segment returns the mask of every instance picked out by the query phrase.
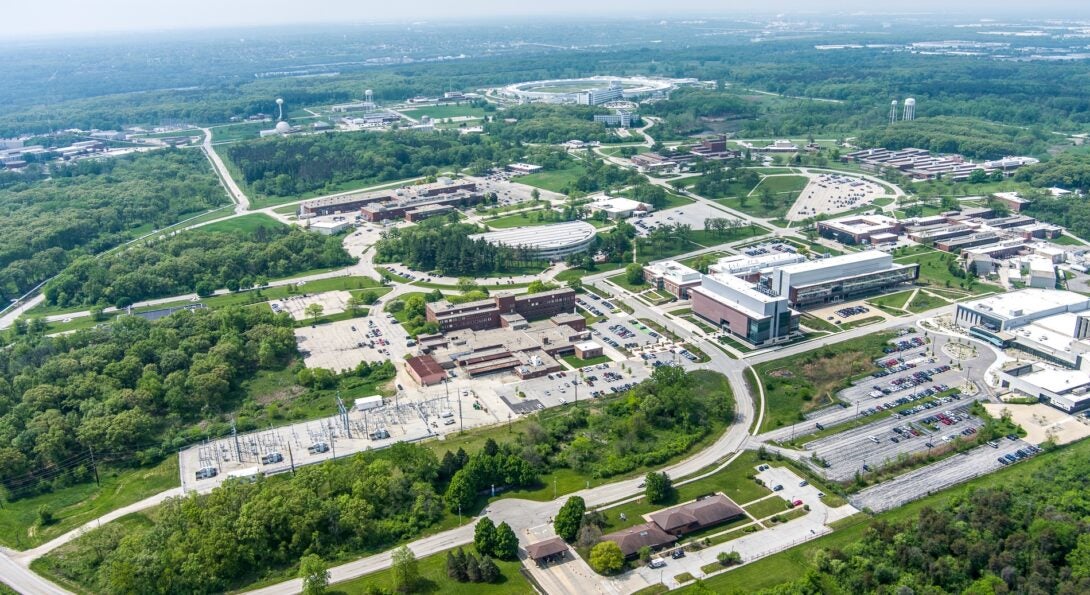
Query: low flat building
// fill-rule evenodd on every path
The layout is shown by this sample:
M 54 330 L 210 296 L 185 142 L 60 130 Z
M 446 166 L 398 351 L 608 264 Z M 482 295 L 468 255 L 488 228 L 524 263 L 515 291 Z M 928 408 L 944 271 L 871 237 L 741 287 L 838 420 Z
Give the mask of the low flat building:
M 586 360 L 601 357 L 604 353 L 604 349 L 602 345 L 592 341 L 575 344 L 575 354 L 578 358 Z
M 335 235 L 352 228 L 352 223 L 346 220 L 341 221 L 316 221 L 312 222 L 308 225 L 308 229 L 317 233 L 328 236 Z
M 839 256 L 779 267 L 773 271 L 771 287 L 776 295 L 786 297 L 792 307 L 799 308 L 849 300 L 915 282 L 919 274 L 919 265 L 915 263 L 905 264 L 894 263 L 891 255 L 878 250 L 868 250 Z
M 499 292 L 488 299 L 460 304 L 452 304 L 445 300 L 426 304 L 426 319 L 430 322 L 435 322 L 443 333 L 463 329 L 485 330 L 502 327 L 503 323 L 502 315 L 517 314 L 528 320 L 536 320 L 574 311 L 575 305 L 575 292 L 567 287 L 539 293 L 515 296 L 505 292 Z
M 680 165 L 678 161 L 672 158 L 668 157 L 656 152 L 651 152 L 647 153 L 635 155 L 629 159 L 637 168 L 640 173 L 664 173 L 677 171 Z
M 537 173 L 543 169 L 542 166 L 531 164 L 518 162 L 509 164 L 506 167 L 507 170 L 513 173 L 526 175 L 527 174 Z
M 631 127 L 640 117 L 636 114 L 622 111 L 617 113 L 609 114 L 596 114 L 592 117 L 596 123 L 601 123 L 607 126 L 611 126 L 627 128 Z
M 1036 320 L 1062 313 L 1075 312 L 1082 312 L 1090 309 L 1090 298 L 1079 293 L 1056 290 L 1025 289 L 996 295 L 958 304 L 955 316 L 955 323 L 965 328 L 976 326 L 995 331 L 1009 331 L 1026 325 Z
M 700 285 L 702 276 L 698 271 L 675 261 L 662 261 L 646 265 L 643 270 L 644 280 L 656 288 L 662 290 L 679 299 L 688 299 L 690 289 Z
M 1005 236 L 993 231 L 987 231 L 970 235 L 938 241 L 933 244 L 936 249 L 952 253 L 957 254 L 966 249 L 996 244 L 1002 240 Z
M 755 283 L 761 276 L 770 274 L 774 268 L 791 264 L 806 262 L 807 258 L 786 244 L 776 244 L 783 249 L 760 249 L 752 255 L 746 254 L 733 255 L 721 258 L 714 264 L 709 266 L 709 274 L 724 274 L 737 276 Z
M 1011 212 L 1016 213 L 1020 212 L 1025 205 L 1029 204 L 1030 201 L 1020 196 L 1018 192 L 1000 192 L 991 195 L 997 200 L 1006 206 Z
M 447 377 L 447 373 L 432 356 L 424 355 L 411 357 L 406 360 L 406 368 L 411 377 L 422 386 L 431 386 L 443 382 Z
M 1001 387 L 1010 389 L 1027 396 L 1038 399 L 1066 412 L 1074 412 L 1090 407 L 1090 374 L 1082 370 L 1073 370 L 1033 363 L 1017 363 L 1007 367 L 998 374 Z
M 817 222 L 818 233 L 823 237 L 835 240 L 845 245 L 856 245 L 873 243 L 874 236 L 882 234 L 892 234 L 895 239 L 903 230 L 903 224 L 894 218 L 883 215 L 855 215 Z
M 798 331 L 800 314 L 791 309 L 787 298 L 760 290 L 753 284 L 730 274 L 703 275 L 702 284 L 689 290 L 693 313 L 710 322 L 717 328 L 726 330 L 731 334 L 753 345 L 760 345 L 785 340 Z
M 1049 289 L 1054 289 L 1056 285 L 1056 277 L 1055 266 L 1050 259 L 1036 257 L 1028 258 L 1025 269 L 1028 274 L 1028 286 L 1032 288 Z
M 528 544 L 525 548 L 527 555 L 530 559 L 536 562 L 546 561 L 554 557 L 565 555 L 570 547 L 559 537 L 554 537 L 549 539 L 531 544 Z
M 633 216 L 651 212 L 654 208 L 651 204 L 638 201 L 624 197 L 611 197 L 603 195 L 595 198 L 589 203 L 583 206 L 592 213 L 605 212 L 608 218 L 616 220 L 629 218 Z

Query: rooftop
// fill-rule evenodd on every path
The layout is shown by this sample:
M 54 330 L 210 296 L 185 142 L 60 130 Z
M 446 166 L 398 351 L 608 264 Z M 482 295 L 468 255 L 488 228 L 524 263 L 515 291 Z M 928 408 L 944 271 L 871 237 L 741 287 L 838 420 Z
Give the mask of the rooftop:
M 1025 381 L 1048 391 L 1059 394 L 1069 392 L 1090 384 L 1090 376 L 1085 371 L 1054 368 L 1045 368 L 1021 377 Z
M 512 247 L 522 247 L 536 250 L 563 248 L 590 240 L 595 234 L 595 228 L 590 224 L 579 221 L 573 221 L 548 225 L 527 227 L 519 227 L 472 235 L 470 239 L 481 239 L 494 244 L 500 244 Z
M 1056 290 L 1028 288 L 1017 291 L 1004 293 L 965 303 L 963 307 L 974 310 L 988 312 L 989 316 L 1002 320 L 1008 320 L 1021 317 L 1031 317 L 1035 314 L 1044 312 L 1057 308 L 1071 308 L 1077 306 L 1088 306 L 1090 302 L 1086 296 L 1073 292 Z
M 601 210 L 610 213 L 625 213 L 638 210 L 642 210 L 651 211 L 651 205 L 625 197 L 611 197 L 602 195 L 596 198 L 586 206 L 592 210 Z
M 775 296 L 770 295 L 755 288 L 754 284 L 730 274 L 718 273 L 714 273 L 704 277 L 709 278 L 744 296 L 762 303 L 774 303 L 784 298 Z M 728 297 L 712 291 L 712 293 L 720 297 Z
M 697 281 L 700 277 L 700 273 L 694 269 L 678 262 L 672 261 L 663 261 L 650 264 L 645 267 L 654 273 L 655 275 L 670 279 L 676 282 Z
M 860 263 L 867 263 L 882 260 L 892 260 L 888 254 L 879 250 L 866 250 L 833 257 L 786 265 L 779 269 L 785 273 L 794 274 Z

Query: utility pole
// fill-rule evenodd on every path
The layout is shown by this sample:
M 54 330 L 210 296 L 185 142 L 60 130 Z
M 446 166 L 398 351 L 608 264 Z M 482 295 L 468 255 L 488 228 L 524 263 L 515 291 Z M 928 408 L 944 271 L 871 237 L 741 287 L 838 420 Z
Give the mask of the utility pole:
M 464 431 L 464 426 L 462 408 L 461 394 L 456 388 L 458 403 L 459 427 L 459 431 L 462 432 Z
M 295 469 L 292 449 L 289 442 L 288 446 L 289 454 L 289 460 L 293 477 L 295 474 Z
M 333 433 L 330 430 L 327 435 L 329 436 L 329 442 L 331 447 L 332 455 L 332 459 L 334 460 L 336 459 L 335 446 L 335 441 Z
M 237 462 L 242 463 L 240 443 L 238 439 L 236 425 L 234 417 L 232 417 L 231 430 L 232 436 L 236 450 L 236 458 Z
M 93 448 L 89 447 L 90 461 L 92 465 L 95 477 L 96 485 L 100 487 L 100 480 L 95 461 L 93 452 Z
M 351 432 L 349 422 L 347 409 L 340 395 L 340 391 L 337 391 L 336 396 L 336 400 L 338 408 L 338 413 L 342 424 L 346 432 L 348 438 L 351 439 Z

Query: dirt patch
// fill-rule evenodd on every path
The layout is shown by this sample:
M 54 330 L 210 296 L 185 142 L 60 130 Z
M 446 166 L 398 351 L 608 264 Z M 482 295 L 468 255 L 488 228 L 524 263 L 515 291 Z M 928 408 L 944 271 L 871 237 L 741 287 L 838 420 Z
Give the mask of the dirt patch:
M 776 378 L 789 378 L 794 376 L 793 372 L 784 368 L 779 370 L 774 370 L 769 373 L 770 376 Z
M 285 402 L 306 392 L 304 387 L 296 385 L 293 385 L 256 396 L 254 400 L 258 403 L 264 405 L 272 403 Z
M 997 404 L 990 403 L 983 405 L 989 414 L 998 418 L 1006 412 L 1010 413 L 1012 421 L 1022 427 L 1027 433 L 1025 440 L 1033 444 L 1041 444 L 1051 439 L 1057 444 L 1065 444 L 1090 436 L 1090 423 L 1041 403 L 1028 405 L 1018 404 Z

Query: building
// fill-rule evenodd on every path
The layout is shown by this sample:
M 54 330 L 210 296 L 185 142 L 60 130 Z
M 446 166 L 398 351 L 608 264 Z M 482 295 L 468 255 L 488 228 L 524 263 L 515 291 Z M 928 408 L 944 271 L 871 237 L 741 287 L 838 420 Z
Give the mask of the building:
M 468 180 L 453 180 L 449 178 L 440 178 L 437 182 L 400 188 L 393 191 L 389 190 L 353 193 L 304 201 L 299 208 L 299 218 L 305 218 L 358 211 L 364 206 L 381 203 L 396 203 L 414 206 L 420 206 L 426 204 L 454 204 L 463 200 L 480 201 L 476 183 Z M 444 202 L 437 199 L 445 195 L 456 195 L 452 200 Z M 400 218 L 410 208 L 394 216 Z M 437 200 L 429 202 L 429 197 Z
M 663 261 L 646 265 L 643 270 L 644 280 L 659 289 L 665 291 L 679 299 L 688 299 L 690 289 L 701 284 L 702 275 L 698 271 L 674 261 Z
M 780 139 L 782 140 L 775 140 L 772 144 L 761 147 L 755 148 L 755 151 L 767 153 L 791 153 L 799 151 L 799 147 L 790 141 Z
M 354 402 L 354 406 L 357 411 L 364 411 L 381 407 L 383 406 L 383 397 L 379 395 L 373 395 L 373 396 L 357 398 Z
M 624 89 L 622 84 L 618 81 L 612 81 L 607 88 L 598 88 L 592 89 L 582 92 L 577 95 L 577 103 L 581 105 L 599 105 L 613 101 L 624 100 Z
M 415 223 L 431 217 L 448 214 L 454 211 L 454 206 L 443 204 L 429 204 L 417 207 L 405 212 L 404 216 L 406 221 L 411 223 Z
M 1031 201 L 1023 198 L 1016 192 L 1000 192 L 991 195 L 997 200 L 1006 206 L 1011 212 L 1016 213 L 1020 212 L 1023 207 Z
M 1002 370 L 998 374 L 1001 387 L 1010 389 L 1047 403 L 1059 409 L 1070 413 L 1090 407 L 1090 374 L 1082 370 L 1072 370 L 1035 363 L 1016 363 Z
M 894 263 L 891 255 L 876 249 L 784 266 L 774 270 L 771 286 L 776 295 L 786 297 L 793 308 L 798 308 L 853 299 L 862 296 L 890 289 L 903 284 L 912 283 L 918 278 L 919 265 L 915 263 L 907 264 Z
M 360 218 L 369 222 L 378 222 L 392 219 L 403 218 L 409 221 L 418 221 L 439 214 L 453 210 L 454 205 L 471 206 L 483 200 L 483 195 L 474 191 L 457 191 L 449 193 L 425 195 L 418 193 L 398 194 L 394 199 L 378 203 L 371 203 L 360 207 L 359 214 Z
M 594 241 L 596 230 L 592 225 L 581 221 L 574 221 L 548 225 L 525 227 L 519 227 L 471 235 L 470 239 L 480 239 L 494 245 L 526 250 L 532 259 L 556 261 L 570 255 L 588 250 Z
M 769 292 L 760 290 L 754 284 L 729 274 L 704 275 L 699 286 L 689 289 L 693 313 L 753 345 L 761 345 L 786 339 L 798 331 L 799 313 L 791 309 L 786 297 L 773 295 Z
M 890 234 L 895 238 L 900 235 L 903 230 L 903 224 L 894 218 L 883 215 L 857 215 L 817 222 L 817 230 L 822 237 L 833 239 L 843 244 L 852 245 L 883 243 L 887 242 L 875 242 L 875 236 L 887 240 Z
M 719 135 L 714 137 L 702 139 L 700 143 L 692 148 L 689 152 L 694 156 L 705 159 L 714 159 L 719 160 L 740 158 L 742 153 L 727 148 L 727 139 L 725 135 Z
M 979 327 L 996 332 L 1016 329 L 1038 320 L 1062 313 L 1081 312 L 1090 309 L 1090 298 L 1074 292 L 1051 290 L 1026 289 L 992 296 L 968 302 L 958 304 L 955 316 L 955 323 L 965 328 Z
M 680 167 L 680 163 L 672 157 L 666 156 L 656 152 L 649 152 L 631 156 L 630 161 L 636 166 L 638 171 L 642 173 L 669 173 L 677 171 Z
M 352 227 L 352 223 L 346 220 L 328 220 L 324 221 L 314 221 L 309 224 L 308 229 L 323 235 L 331 236 L 336 235 Z
M 1006 174 L 1022 166 L 1037 163 L 1036 159 L 1029 157 L 1010 157 L 980 164 L 967 161 L 964 156 L 955 154 L 939 156 L 934 156 L 927 150 L 915 148 L 907 148 L 895 151 L 883 148 L 872 148 L 849 153 L 842 160 L 858 162 L 864 169 L 875 171 L 886 168 L 899 170 L 915 180 L 944 179 L 959 181 L 967 180 L 975 170 L 981 170 L 988 174 L 999 172 Z
M 649 518 L 665 532 L 678 536 L 718 525 L 745 516 L 743 509 L 721 493 L 697 499 L 697 500 L 649 514 Z
M 567 544 L 559 537 L 554 537 L 546 540 L 527 545 L 525 549 L 528 557 L 535 562 L 547 561 L 557 556 L 564 557 L 569 548 Z
M 631 127 L 638 119 L 639 115 L 629 112 L 623 111 L 611 114 L 596 114 L 593 116 L 594 122 L 603 124 L 606 126 L 613 126 L 627 128 Z
M 584 360 L 591 359 L 603 356 L 604 352 L 603 346 L 593 341 L 589 341 L 575 345 L 574 350 L 577 357 Z
M 650 204 L 623 197 L 613 197 L 602 195 L 592 199 L 594 200 L 584 207 L 593 213 L 601 211 L 605 212 L 608 218 L 616 220 L 619 219 L 624 219 L 632 216 L 651 212 L 654 207 Z
M 568 287 L 539 293 L 516 296 L 506 292 L 499 292 L 488 299 L 453 305 L 445 300 L 426 304 L 426 320 L 437 324 L 441 332 L 447 332 L 463 329 L 485 330 L 506 326 L 502 316 L 516 314 L 528 321 L 551 317 L 563 313 L 573 312 L 575 307 L 575 292 Z
M 416 382 L 422 386 L 431 386 L 443 382 L 447 377 L 447 373 L 431 355 L 426 354 L 408 358 L 405 363 L 406 369 L 410 375 Z
M 517 313 L 500 314 L 501 326 L 487 329 L 475 329 L 467 328 L 438 334 L 418 336 L 418 343 L 422 351 L 432 357 L 441 369 L 460 368 L 468 378 L 502 372 L 512 372 L 522 379 L 535 378 L 566 369 L 557 358 L 565 355 L 578 354 L 581 347 L 594 354 L 594 344 L 590 342 L 591 334 L 585 327 L 585 321 L 573 326 L 559 322 L 557 316 L 548 320 L 531 323 Z
M 511 163 L 506 166 L 507 170 L 513 173 L 520 174 L 530 174 L 535 173 L 543 169 L 542 166 L 538 165 L 523 163 Z
M 1056 286 L 1056 277 L 1055 266 L 1050 259 L 1037 257 L 1028 258 L 1025 269 L 1028 276 L 1028 281 L 1027 285 L 1032 288 L 1047 289 L 1054 289 Z
M 602 536 L 602 541 L 612 541 L 618 545 L 623 555 L 627 558 L 632 558 L 637 556 L 642 548 L 647 547 L 654 551 L 676 543 L 677 537 L 666 532 L 652 522 L 633 526 L 619 531 Z
M 805 256 L 793 251 L 785 250 L 783 251 L 767 251 L 755 256 L 750 256 L 746 254 L 733 255 L 720 258 L 716 263 L 709 266 L 709 274 L 717 275 L 733 275 L 754 283 L 764 276 L 768 276 L 776 267 L 808 261 Z

